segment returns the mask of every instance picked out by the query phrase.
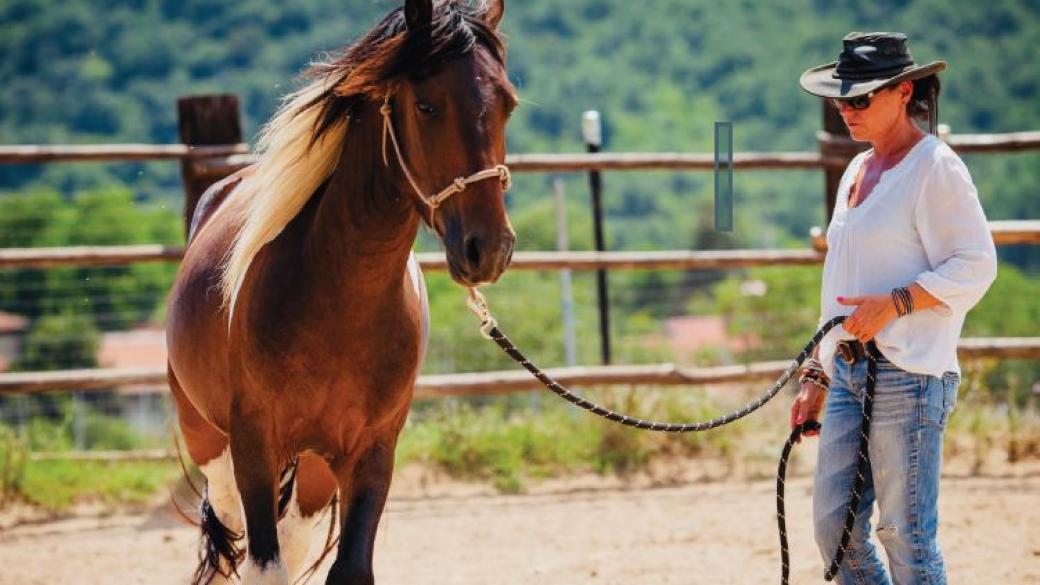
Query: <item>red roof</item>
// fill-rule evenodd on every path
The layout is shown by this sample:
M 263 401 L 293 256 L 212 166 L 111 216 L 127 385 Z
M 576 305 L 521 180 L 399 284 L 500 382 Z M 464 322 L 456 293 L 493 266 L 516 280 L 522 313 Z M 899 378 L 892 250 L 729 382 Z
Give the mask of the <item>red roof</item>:
M 28 328 L 30 322 L 28 318 L 20 315 L 0 311 L 0 334 L 11 333 L 16 333 L 24 331 Z
M 149 328 L 128 331 L 108 332 L 102 334 L 97 355 L 98 366 L 109 368 L 136 367 L 165 367 L 167 362 L 166 342 L 165 331 L 160 328 Z
M 107 368 L 165 368 L 167 363 L 166 339 L 164 328 L 145 328 L 135 330 L 103 333 L 97 355 L 98 367 Z M 146 394 L 167 392 L 166 384 L 152 385 L 132 384 L 118 387 L 118 392 L 125 394 Z
M 664 324 L 664 331 L 676 353 L 685 354 L 692 354 L 711 347 L 728 349 L 732 351 L 742 351 L 749 346 L 748 340 L 744 338 L 731 336 L 726 332 L 726 323 L 724 317 L 713 315 L 704 316 L 687 316 L 668 318 Z

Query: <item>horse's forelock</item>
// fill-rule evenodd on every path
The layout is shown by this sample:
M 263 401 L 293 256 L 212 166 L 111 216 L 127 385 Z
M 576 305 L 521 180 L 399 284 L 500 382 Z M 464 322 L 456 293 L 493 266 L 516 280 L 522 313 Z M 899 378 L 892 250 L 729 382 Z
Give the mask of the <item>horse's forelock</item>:
M 403 8 L 395 9 L 363 37 L 353 44 L 340 51 L 338 57 L 312 66 L 305 75 L 310 78 L 323 78 L 329 81 L 327 91 L 307 107 L 320 107 L 324 112 L 314 138 L 318 139 L 336 117 L 349 115 L 363 101 L 380 101 L 391 84 L 400 79 L 425 77 L 450 60 L 471 53 L 478 45 L 484 47 L 500 64 L 504 64 L 505 50 L 502 38 L 487 22 L 488 5 L 485 1 L 471 4 L 455 0 L 436 4 L 430 26 L 417 30 L 408 30 Z

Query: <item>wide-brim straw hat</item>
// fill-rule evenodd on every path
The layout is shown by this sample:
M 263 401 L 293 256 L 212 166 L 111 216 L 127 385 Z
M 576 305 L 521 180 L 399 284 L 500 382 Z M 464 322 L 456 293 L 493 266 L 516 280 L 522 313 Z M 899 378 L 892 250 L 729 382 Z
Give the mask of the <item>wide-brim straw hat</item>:
M 800 84 L 805 91 L 818 96 L 829 98 L 853 98 L 907 80 L 914 80 L 935 74 L 946 69 L 946 61 L 936 61 L 923 65 L 916 65 L 907 47 L 905 34 L 880 32 L 868 33 L 853 32 L 843 37 L 843 49 L 837 61 L 809 69 L 801 75 Z

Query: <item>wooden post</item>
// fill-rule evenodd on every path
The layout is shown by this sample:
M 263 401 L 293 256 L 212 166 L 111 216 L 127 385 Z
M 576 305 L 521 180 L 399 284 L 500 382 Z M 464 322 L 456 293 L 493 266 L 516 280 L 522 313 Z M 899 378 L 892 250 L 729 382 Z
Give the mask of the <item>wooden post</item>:
M 231 145 L 243 142 L 238 98 L 234 95 L 212 95 L 210 96 L 191 96 L 178 99 L 178 122 L 180 141 L 190 146 L 221 145 Z M 185 234 L 188 231 L 194 211 L 200 197 L 209 186 L 223 177 L 210 174 L 199 176 L 194 171 L 195 160 L 189 157 L 182 160 L 182 175 L 185 191 L 184 216 L 185 220 Z
M 826 224 L 830 221 L 835 207 L 837 190 L 842 176 L 849 162 L 860 152 L 867 149 L 867 144 L 852 141 L 847 127 L 841 117 L 839 112 L 827 98 L 823 98 L 821 102 L 822 108 L 823 131 L 818 135 L 818 140 L 821 157 L 824 161 L 836 159 L 844 160 L 844 164 L 840 166 L 824 164 L 825 186 Z

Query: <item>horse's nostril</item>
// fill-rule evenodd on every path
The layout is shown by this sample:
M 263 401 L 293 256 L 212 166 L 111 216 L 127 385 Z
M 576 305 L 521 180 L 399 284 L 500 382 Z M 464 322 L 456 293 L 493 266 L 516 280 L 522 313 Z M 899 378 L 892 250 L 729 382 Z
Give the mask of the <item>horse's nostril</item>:
M 480 251 L 480 240 L 475 237 L 470 237 L 466 239 L 464 248 L 466 260 L 472 268 L 478 268 L 480 265 L 481 256 Z

